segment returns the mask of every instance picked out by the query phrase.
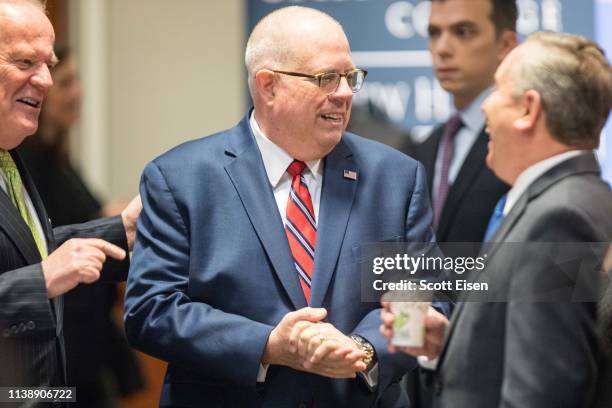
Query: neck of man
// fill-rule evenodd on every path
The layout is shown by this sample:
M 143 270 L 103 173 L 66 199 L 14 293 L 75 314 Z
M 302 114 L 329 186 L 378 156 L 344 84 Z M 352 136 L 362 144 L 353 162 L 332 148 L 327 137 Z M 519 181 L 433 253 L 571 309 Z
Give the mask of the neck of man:
M 480 94 L 490 87 L 495 83 L 492 81 L 483 87 L 477 90 L 468 91 L 456 93 L 452 94 L 454 106 L 457 111 L 462 111 L 464 110 L 477 99 Z
M 574 150 L 578 150 L 578 148 L 566 145 L 557 142 L 552 144 L 546 149 L 533 149 L 530 151 L 526 151 L 520 166 L 517 166 L 513 175 L 507 182 L 514 187 L 516 181 L 521 174 L 530 167 L 554 156 Z
M 306 162 L 323 158 L 333 149 L 333 146 L 326 151 L 320 151 L 308 143 L 300 142 L 302 141 L 288 139 L 287 135 L 292 133 L 276 127 L 274 120 L 268 120 L 264 114 L 258 113 L 257 109 L 255 109 L 255 119 L 261 131 L 270 141 L 283 150 L 294 159 Z

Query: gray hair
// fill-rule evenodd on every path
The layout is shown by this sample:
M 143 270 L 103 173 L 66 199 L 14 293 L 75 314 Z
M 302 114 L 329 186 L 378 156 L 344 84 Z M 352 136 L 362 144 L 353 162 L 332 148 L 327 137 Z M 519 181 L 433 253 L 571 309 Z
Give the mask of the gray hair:
M 526 41 L 530 43 L 536 43 L 537 47 L 532 51 L 518 64 L 511 68 L 511 72 L 515 96 L 519 97 L 529 90 L 536 90 L 541 97 L 543 109 L 546 114 L 546 124 L 548 129 L 557 140 L 566 145 L 583 149 L 593 149 L 598 147 L 601 130 L 604 126 L 612 106 L 612 72 L 609 63 L 600 47 L 594 42 L 584 37 L 562 33 L 541 32 L 531 35 Z
M 288 31 L 291 27 L 290 18 L 319 18 L 335 24 L 343 31 L 342 27 L 339 22 L 324 12 L 315 9 L 299 6 L 289 6 L 274 11 L 262 18 L 253 29 L 246 44 L 245 57 L 245 63 L 248 74 L 248 83 L 252 95 L 252 82 L 257 71 L 265 68 L 272 69 L 291 69 L 304 63 L 296 49 L 294 43 L 287 38 Z

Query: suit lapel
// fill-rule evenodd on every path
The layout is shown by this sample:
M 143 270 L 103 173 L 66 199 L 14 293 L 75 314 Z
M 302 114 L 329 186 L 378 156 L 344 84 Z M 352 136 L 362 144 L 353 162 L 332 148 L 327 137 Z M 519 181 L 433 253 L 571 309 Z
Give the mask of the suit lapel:
M 503 220 L 498 229 L 489 242 L 484 244 L 480 254 L 486 254 L 489 261 L 493 255 L 503 242 L 504 238 L 511 230 L 523 213 L 524 213 L 528 197 L 524 194 L 514 206 L 511 211 Z M 446 354 L 447 346 L 450 341 L 458 322 L 462 315 L 466 302 L 465 300 L 459 299 L 450 321 L 444 341 L 444 346 L 441 353 L 437 367 L 441 367 L 444 358 Z M 474 274 L 472 280 L 476 280 L 477 274 Z
M 226 154 L 231 158 L 225 169 L 240 197 L 241 202 L 265 251 L 269 258 L 274 270 L 288 295 L 294 307 L 298 309 L 306 306 L 306 302 L 299 283 L 293 260 L 276 202 L 265 169 L 259 150 L 252 134 L 248 123 L 249 113 L 231 133 L 226 148 Z
M 51 253 L 54 248 L 54 239 L 51 224 L 44 205 L 30 174 L 17 151 L 13 151 L 12 154 L 14 160 L 18 168 L 24 185 L 28 193 L 33 204 L 43 230 L 49 253 Z
M 486 252 L 489 258 L 491 257 L 502 242 L 504 242 L 506 237 L 513 227 L 523 214 L 529 202 L 537 197 L 550 187 L 566 177 L 574 174 L 587 173 L 599 174 L 599 168 L 595 156 L 591 153 L 586 153 L 567 160 L 554 167 L 535 180 L 521 196 L 504 219 L 490 241 L 483 246 L 482 253 Z
M 42 200 L 39 195 L 35 185 L 26 167 L 17 151 L 13 150 L 11 154 L 15 163 L 17 166 L 23 183 L 34 206 L 38 218 L 42 227 L 49 254 L 54 250 L 55 243 L 50 222 L 43 204 Z M 56 335 L 61 339 L 63 328 L 63 296 L 57 296 L 51 300 L 56 321 Z M 23 224 L 27 230 L 32 243 L 35 246 L 29 247 L 35 251 L 37 261 L 32 262 L 28 261 L 29 264 L 39 263 L 41 260 L 38 249 L 27 224 L 24 221 Z M 24 220 L 19 216 L 22 221 Z
M 321 307 L 328 287 L 335 270 L 340 251 L 358 184 L 358 180 L 344 177 L 344 170 L 350 170 L 355 172 L 359 175 L 358 169 L 350 150 L 342 140 L 326 158 L 321 197 L 317 234 L 310 306 L 315 307 Z
M 19 212 L 15 207 L 6 193 L 0 189 L 0 214 L 4 220 L 0 224 L 0 228 L 4 230 L 8 236 L 25 259 L 27 264 L 34 264 L 40 262 L 41 258 L 36 245 L 29 228 Z M 21 173 L 23 168 L 21 161 L 14 151 L 11 151 L 11 155 L 18 166 L 22 180 L 29 177 L 27 174 L 25 178 Z
M 534 181 L 522 195 L 503 220 L 498 229 L 489 242 L 484 244 L 480 254 L 487 254 L 489 261 L 497 250 L 505 240 L 525 211 L 529 202 L 537 197 L 550 187 L 566 177 L 571 175 L 583 173 L 591 173 L 597 175 L 600 171 L 595 157 L 593 153 L 586 153 L 565 161 L 551 169 Z M 438 365 L 438 371 L 441 366 L 452 335 L 461 317 L 465 302 L 458 302 L 457 306 L 451 319 Z
M 451 222 L 453 217 L 456 213 L 456 209 L 465 193 L 472 185 L 474 180 L 485 165 L 485 160 L 487 153 L 487 149 L 488 137 L 486 133 L 483 129 L 478 136 L 464 161 L 460 170 L 455 180 L 456 181 L 450 188 L 442 213 L 437 235 L 444 236 Z

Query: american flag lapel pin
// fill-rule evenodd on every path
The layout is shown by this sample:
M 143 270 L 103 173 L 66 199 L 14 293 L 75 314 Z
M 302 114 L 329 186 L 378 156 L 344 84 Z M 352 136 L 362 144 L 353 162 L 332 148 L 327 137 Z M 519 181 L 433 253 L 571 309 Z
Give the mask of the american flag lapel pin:
M 356 181 L 357 179 L 357 173 L 358 172 L 346 169 L 345 169 L 343 173 L 344 178 Z

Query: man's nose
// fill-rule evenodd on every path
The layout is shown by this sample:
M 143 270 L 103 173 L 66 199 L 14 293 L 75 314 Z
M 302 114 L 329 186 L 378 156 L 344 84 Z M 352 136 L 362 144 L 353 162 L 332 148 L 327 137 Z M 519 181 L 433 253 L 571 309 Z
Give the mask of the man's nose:
M 38 68 L 32 76 L 31 75 L 30 81 L 35 87 L 39 88 L 44 91 L 47 91 L 53 84 L 53 80 L 48 65 L 43 63 Z
M 433 53 L 441 57 L 450 57 L 453 53 L 454 47 L 452 39 L 450 34 L 443 32 L 439 36 L 436 40 L 431 42 L 430 46 Z
M 338 87 L 334 93 L 330 94 L 330 97 L 336 99 L 351 99 L 353 95 L 352 89 L 348 83 L 348 79 L 344 76 L 339 79 L 341 80 L 340 81 Z

